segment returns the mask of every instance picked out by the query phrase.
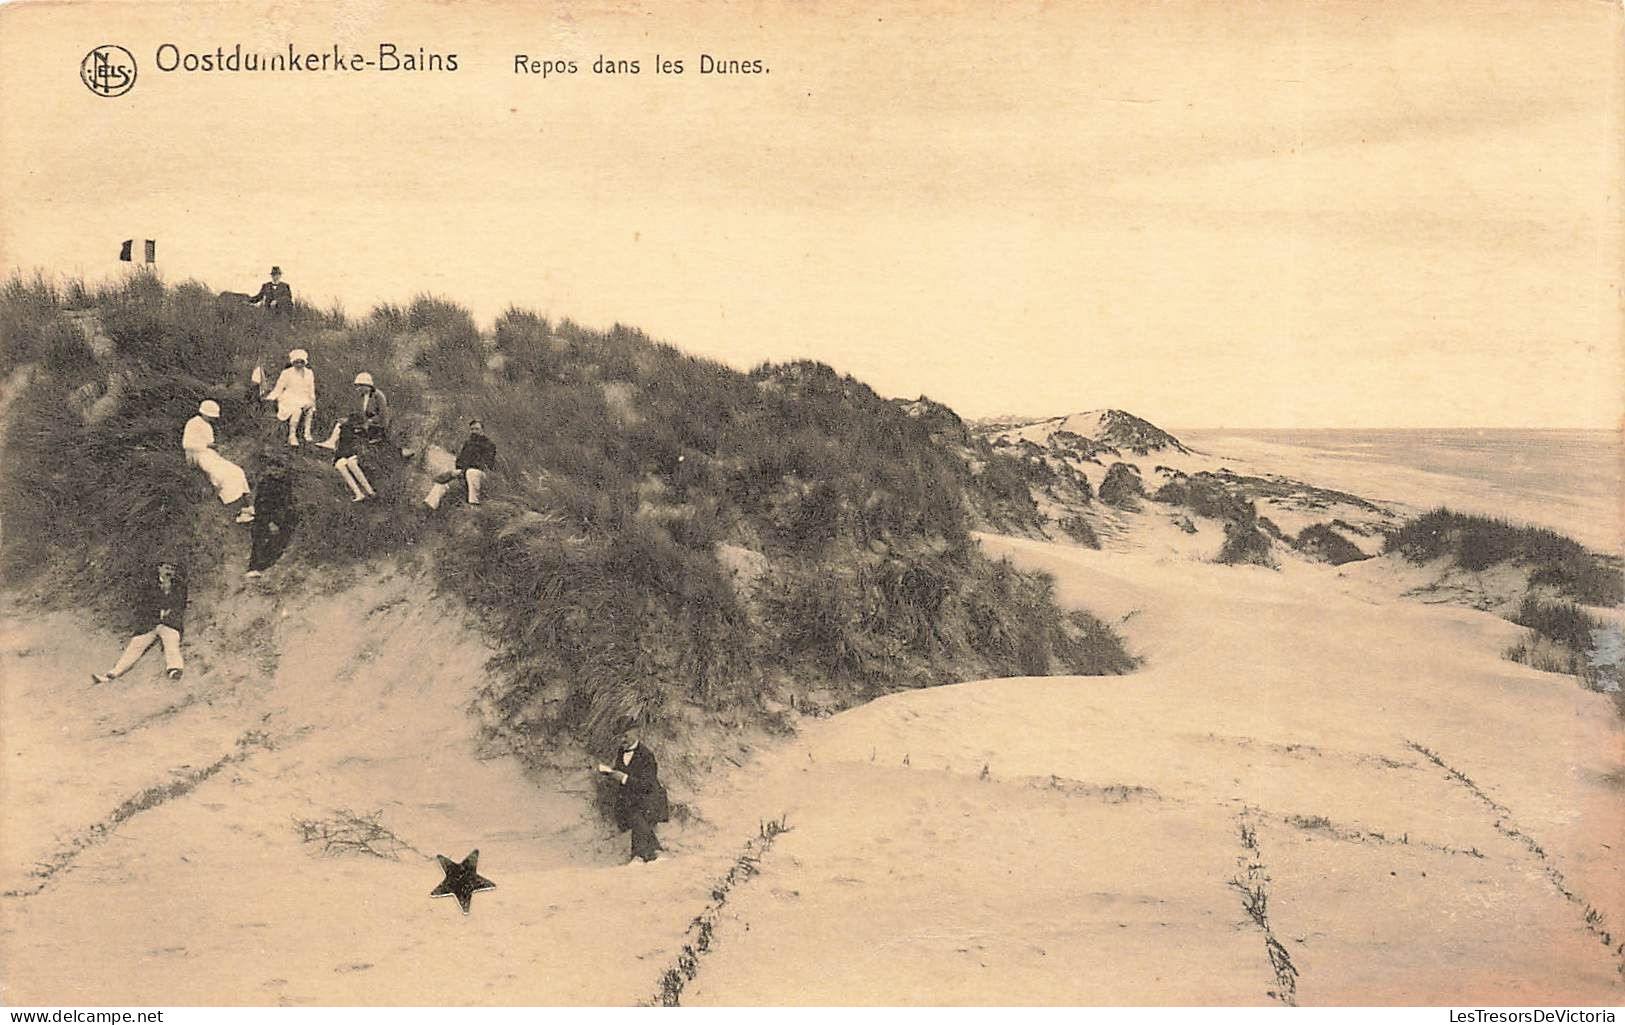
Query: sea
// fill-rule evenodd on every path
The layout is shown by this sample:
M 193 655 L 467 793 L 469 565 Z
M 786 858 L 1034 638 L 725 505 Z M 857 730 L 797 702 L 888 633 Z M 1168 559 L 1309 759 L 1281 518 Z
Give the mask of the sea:
M 1253 470 L 1277 473 L 1417 510 L 1445 505 L 1462 511 L 1488 514 L 1559 530 L 1594 548 L 1617 554 L 1625 550 L 1625 433 L 1609 430 L 1457 429 L 1320 429 L 1310 430 L 1192 429 L 1173 432 L 1189 446 Z

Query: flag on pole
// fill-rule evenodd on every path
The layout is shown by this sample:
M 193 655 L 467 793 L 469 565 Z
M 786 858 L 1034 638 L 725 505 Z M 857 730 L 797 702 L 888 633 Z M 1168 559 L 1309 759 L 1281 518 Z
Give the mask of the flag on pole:
M 156 262 L 156 241 L 148 238 L 144 243 L 144 262 L 151 263 Z M 122 262 L 132 262 L 133 238 L 122 241 L 119 258 Z

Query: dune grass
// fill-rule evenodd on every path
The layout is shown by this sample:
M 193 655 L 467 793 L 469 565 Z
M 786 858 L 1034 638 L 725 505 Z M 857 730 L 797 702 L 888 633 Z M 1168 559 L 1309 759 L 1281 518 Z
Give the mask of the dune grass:
M 217 449 L 255 476 L 281 446 L 278 424 L 248 396 L 247 373 L 257 363 L 273 379 L 290 347 L 308 348 L 318 377 L 318 433 L 353 405 L 350 378 L 367 369 L 388 393 L 397 442 L 454 448 L 477 415 L 500 450 L 486 503 L 476 510 L 452 500 L 433 517 L 422 506 L 424 470 L 393 457 L 363 456 L 381 500 L 354 506 L 325 453 L 304 448 L 293 461 L 301 523 L 284 562 L 290 566 L 344 567 L 408 553 L 434 565 L 441 586 L 476 611 L 498 650 L 496 687 L 484 701 L 495 728 L 528 743 L 564 733 L 597 743 L 626 715 L 652 722 L 683 707 L 727 711 L 732 721 L 750 721 L 775 686 L 836 687 L 852 702 L 887 690 L 987 675 L 1124 672 L 1135 664 L 1105 625 L 1058 609 L 1046 582 L 985 558 L 969 539 L 979 509 L 990 505 L 1036 516 L 1019 471 L 1005 456 L 974 471 L 966 453 L 933 437 L 944 418 L 915 416 L 852 378 L 810 361 L 758 367 L 749 374 L 677 351 L 623 325 L 601 332 L 511 308 L 484 334 L 464 309 L 438 296 L 378 307 L 359 318 L 298 305 L 288 319 L 220 300 L 195 281 L 171 286 L 141 271 L 99 290 L 16 279 L 0 288 L 5 367 L 33 374 L 8 411 L 1 502 L 0 570 L 47 601 L 84 606 L 121 625 L 128 590 L 161 557 L 181 560 L 197 593 L 243 568 L 247 541 L 179 451 L 180 429 L 205 397 L 222 403 Z M 768 569 L 754 588 L 739 587 L 716 557 L 721 541 L 759 553 Z
M 1396 553 L 1416 564 L 1444 557 L 1463 570 L 1479 571 L 1505 563 L 1531 568 L 1530 586 L 1549 585 L 1567 597 L 1584 604 L 1608 606 L 1625 602 L 1625 579 L 1618 561 L 1591 551 L 1573 539 L 1549 529 L 1515 524 L 1503 519 L 1460 513 L 1441 507 L 1406 522 L 1385 537 L 1384 553 Z

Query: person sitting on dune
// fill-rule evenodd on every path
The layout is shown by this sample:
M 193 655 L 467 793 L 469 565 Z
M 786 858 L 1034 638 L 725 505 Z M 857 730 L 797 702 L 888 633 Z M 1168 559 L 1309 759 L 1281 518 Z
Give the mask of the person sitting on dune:
M 305 442 L 312 441 L 312 429 L 316 398 L 316 384 L 314 372 L 308 367 L 309 355 L 305 349 L 293 349 L 288 354 L 288 365 L 281 373 L 271 391 L 263 396 L 264 401 L 277 401 L 277 419 L 289 423 L 288 445 L 292 447 L 299 446 L 298 430 L 302 421 Z
M 246 578 L 258 578 L 280 558 L 290 543 L 298 518 L 285 450 L 271 455 L 255 495 L 256 515 L 251 531 L 251 550 Z
M 361 466 L 359 456 L 364 444 L 364 425 L 361 413 L 351 413 L 339 423 L 334 462 L 335 468 L 353 492 L 353 501 L 358 503 L 377 496 Z
M 646 862 L 655 861 L 661 848 L 655 833 L 655 824 L 669 820 L 667 793 L 658 778 L 658 767 L 654 754 L 641 741 L 641 732 L 635 722 L 630 722 L 622 731 L 616 754 L 609 764 L 599 763 L 596 768 L 615 788 L 614 811 L 618 830 L 631 831 L 631 857 Z
M 139 588 L 136 597 L 133 619 L 134 635 L 116 664 L 106 673 L 92 674 L 92 683 L 101 684 L 117 678 L 129 670 L 155 641 L 161 641 L 169 680 L 181 679 L 184 665 L 180 647 L 187 601 L 186 583 L 179 576 L 174 561 L 163 561 L 158 564 L 155 575 Z
M 282 281 L 282 273 L 279 266 L 273 266 L 270 270 L 270 280 L 264 283 L 258 293 L 251 297 L 245 296 L 245 301 L 252 306 L 263 302 L 268 311 L 284 317 L 291 315 L 293 302 L 290 286 Z
M 472 419 L 469 424 L 470 434 L 458 454 L 454 470 L 437 479 L 424 501 L 432 509 L 437 509 L 453 481 L 460 475 L 466 482 L 468 504 L 475 506 L 481 504 L 481 489 L 485 475 L 491 471 L 494 466 L 496 452 L 494 443 L 483 434 L 483 425 L 479 419 Z
M 229 505 L 249 494 L 249 482 L 241 467 L 219 455 L 213 448 L 215 436 L 211 421 L 218 419 L 221 414 L 220 406 L 213 400 L 205 400 L 200 403 L 197 414 L 188 421 L 183 431 L 182 446 L 188 463 L 202 470 L 215 488 L 222 504 Z M 251 500 L 240 511 L 237 522 L 250 522 L 255 514 Z
M 367 444 L 377 444 L 386 440 L 389 423 L 389 412 L 386 394 L 376 386 L 370 373 L 364 371 L 355 375 L 354 384 L 357 394 L 357 411 L 363 419 L 363 436 Z M 331 435 L 318 446 L 330 449 L 336 448 L 343 419 L 334 424 Z

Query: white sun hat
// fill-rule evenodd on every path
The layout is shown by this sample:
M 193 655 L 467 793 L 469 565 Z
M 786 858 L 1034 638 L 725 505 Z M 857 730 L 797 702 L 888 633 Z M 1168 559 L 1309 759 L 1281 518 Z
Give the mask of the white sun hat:
M 295 349 L 290 351 L 288 357 L 290 362 L 304 361 L 309 362 L 309 355 L 307 351 L 303 349 Z
M 198 408 L 198 412 L 202 415 L 209 418 L 218 418 L 221 413 L 220 407 L 216 401 L 206 399 L 201 402 Z
M 374 381 L 370 373 L 364 371 L 359 373 L 355 376 L 353 384 L 359 386 L 361 385 L 374 386 Z

